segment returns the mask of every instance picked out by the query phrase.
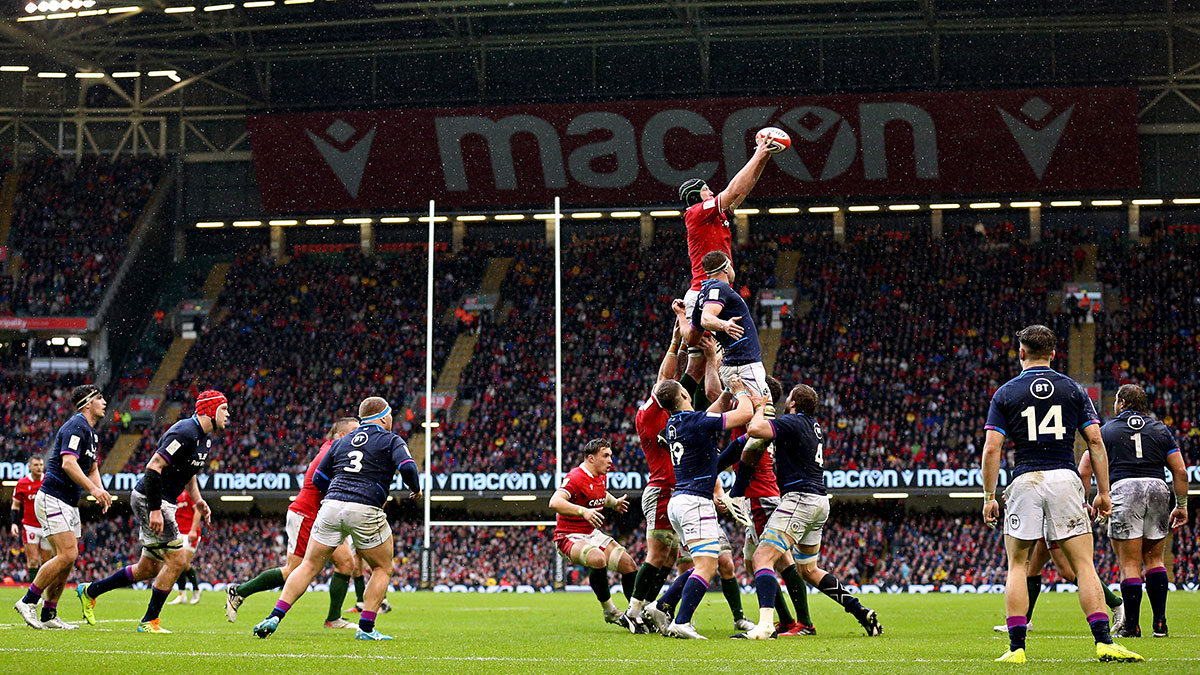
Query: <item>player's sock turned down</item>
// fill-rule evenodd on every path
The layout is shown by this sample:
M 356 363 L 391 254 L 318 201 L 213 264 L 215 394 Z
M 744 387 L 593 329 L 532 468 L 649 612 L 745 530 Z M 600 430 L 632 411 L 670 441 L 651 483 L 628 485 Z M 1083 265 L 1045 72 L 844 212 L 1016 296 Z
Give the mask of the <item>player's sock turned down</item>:
M 1125 606 L 1125 631 L 1132 631 L 1140 626 L 1140 609 L 1143 592 L 1143 580 L 1137 577 L 1122 579 L 1121 586 L 1122 596 Z
M 57 602 L 45 601 L 41 612 L 41 621 L 46 622 L 56 617 L 56 612 Z
M 1145 590 L 1152 608 L 1154 621 L 1165 621 L 1165 612 L 1168 590 L 1168 580 L 1166 568 L 1162 566 L 1147 570 L 1145 577 Z
M 260 592 L 269 590 L 280 587 L 284 584 L 284 578 L 281 569 L 274 568 L 261 573 L 250 580 L 238 586 L 236 590 L 237 594 L 244 598 Z
M 708 583 L 696 573 L 689 576 L 684 588 L 678 611 L 675 617 L 675 623 L 680 624 L 690 623 L 695 610 L 708 589 Z
M 1107 585 L 1102 583 L 1101 585 L 1105 598 L 1106 605 L 1111 609 L 1118 607 L 1124 602 L 1121 596 L 1117 596 Z M 1165 574 L 1165 567 L 1164 569 L 1164 576 Z
M 1032 620 L 1033 611 L 1041 590 L 1043 578 L 1041 574 L 1028 576 L 1026 580 L 1029 601 L 1028 608 L 1026 615 L 1027 623 Z
M 758 625 L 763 626 L 769 626 L 773 624 L 774 614 L 779 587 L 778 581 L 773 570 L 763 569 L 755 573 L 754 580 L 760 611 Z
M 744 618 L 744 614 L 742 604 L 741 591 L 737 581 L 736 576 L 728 579 L 721 578 L 721 585 L 723 594 L 729 606 L 735 622 L 739 621 Z
M 1021 616 L 1009 616 L 1007 619 L 1007 625 L 1010 638 L 1010 651 L 1015 651 L 1025 648 L 1028 622 L 1027 617 Z
M 794 564 L 783 570 L 781 575 L 789 596 L 795 609 L 796 621 L 807 626 L 813 625 L 809 612 L 807 600 L 807 585 L 796 566 Z
M 607 612 L 615 610 L 615 605 L 611 599 L 611 592 L 608 582 L 608 574 L 606 568 L 591 568 L 589 575 L 589 583 L 598 600 Z
M 377 615 L 377 612 L 364 609 L 361 613 L 359 621 L 359 629 L 366 633 L 370 633 L 375 630 L 375 623 Z
M 674 611 L 674 609 L 681 599 L 685 586 L 693 571 L 690 569 L 679 574 L 666 592 L 664 592 L 658 602 L 659 607 L 664 611 Z
M 291 604 L 279 599 L 275 605 L 268 618 L 276 617 L 281 621 L 285 617 L 287 612 L 290 610 Z
M 1104 612 L 1098 612 L 1093 614 L 1088 615 L 1087 619 L 1094 638 L 1097 643 L 1113 644 L 1113 641 L 1110 634 L 1110 624 L 1108 614 Z
M 330 603 L 326 621 L 331 622 L 340 618 L 345 597 L 347 593 L 351 576 L 334 571 L 329 585 Z
M 859 618 L 865 614 L 866 610 L 858 599 L 851 594 L 833 574 L 827 573 L 818 583 L 816 588 L 843 607 L 845 611 Z
M 107 577 L 89 585 L 86 590 L 86 595 L 93 599 L 97 598 L 101 595 L 115 589 L 127 587 L 134 584 L 133 566 L 125 566 Z
M 170 595 L 171 589 L 162 590 L 152 586 L 152 592 L 151 599 L 148 604 L 147 610 L 142 620 L 143 623 L 153 621 L 159 618 L 163 606 L 168 596 Z

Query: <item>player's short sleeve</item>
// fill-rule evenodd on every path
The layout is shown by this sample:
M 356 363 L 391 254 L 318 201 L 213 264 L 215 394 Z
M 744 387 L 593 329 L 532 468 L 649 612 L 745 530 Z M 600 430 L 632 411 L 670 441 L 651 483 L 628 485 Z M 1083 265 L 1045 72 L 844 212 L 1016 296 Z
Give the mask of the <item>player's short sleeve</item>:
M 713 284 L 704 291 L 704 296 L 701 300 L 703 305 L 716 304 L 721 306 L 725 305 L 728 299 L 726 295 L 722 284 Z
M 559 490 L 566 492 L 569 500 L 584 493 L 585 486 L 583 485 L 577 472 L 572 471 L 568 473 Z
M 391 443 L 391 457 L 397 468 L 409 463 L 415 464 L 415 460 L 410 455 L 406 442 L 398 435 L 393 435 Z
M 985 425 L 985 430 L 995 430 L 1003 435 L 1008 436 L 1006 428 L 1008 423 L 1006 418 L 1002 409 L 1002 390 L 998 390 L 992 397 L 987 418 Z
M 797 438 L 801 436 L 803 423 L 801 419 L 796 415 L 783 415 L 776 419 L 772 420 L 767 420 L 771 426 L 777 441 L 781 438 Z
M 81 452 L 80 448 L 83 442 L 83 438 L 81 434 L 72 433 L 68 438 L 61 451 L 61 455 L 71 455 L 79 458 Z
M 1100 420 L 1092 400 L 1085 389 L 1082 385 L 1077 385 L 1077 394 L 1081 399 L 1081 417 L 1080 428 L 1081 430 L 1093 424 L 1099 424 Z
M 725 429 L 725 413 L 704 412 L 702 417 L 699 418 L 699 425 L 701 430 L 708 433 L 719 433 Z
M 1180 450 L 1177 438 L 1170 428 L 1162 424 L 1158 433 L 1161 445 L 1164 452 L 1164 457 Z

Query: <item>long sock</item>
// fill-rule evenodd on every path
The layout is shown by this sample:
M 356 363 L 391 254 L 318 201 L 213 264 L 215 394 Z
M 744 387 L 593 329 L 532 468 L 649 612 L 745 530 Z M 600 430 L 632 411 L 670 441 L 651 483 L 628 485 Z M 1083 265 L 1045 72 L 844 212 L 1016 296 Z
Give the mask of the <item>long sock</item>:
M 783 599 L 778 594 L 779 586 L 778 581 L 773 570 L 767 569 L 757 571 L 755 575 L 754 580 L 760 611 L 765 608 L 774 608 L 779 600 Z
M 134 584 L 133 566 L 126 566 L 115 572 L 110 576 L 89 585 L 86 590 L 86 594 L 93 599 L 97 598 L 101 595 L 112 590 L 130 586 Z
M 31 585 L 36 578 L 38 567 L 27 567 L 27 580 Z
M 1110 634 L 1110 623 L 1107 613 L 1103 612 L 1098 612 L 1087 616 L 1087 619 L 1094 638 L 1097 643 L 1101 643 L 1112 644 L 1113 641 Z
M 780 622 L 784 624 L 794 623 L 795 619 L 783 595 L 777 593 L 775 603 L 775 610 L 779 613 Z
M 792 565 L 784 570 L 781 575 L 786 586 L 788 594 L 794 607 L 797 621 L 808 626 L 814 625 L 809 613 L 807 598 L 807 585 L 796 566 Z
M 1158 567 L 1147 571 L 1145 578 L 1145 590 L 1151 604 L 1154 621 L 1165 621 L 1165 613 L 1168 591 L 1168 579 L 1165 567 Z
M 55 618 L 56 612 L 57 602 L 47 601 L 43 603 L 43 607 L 41 611 L 41 621 L 45 622 Z
M 675 617 L 675 623 L 680 624 L 690 623 L 695 610 L 708 589 L 708 583 L 697 574 L 691 574 L 685 584 L 678 612 Z
M 1143 592 L 1143 581 L 1140 577 L 1124 579 L 1121 583 L 1121 589 L 1125 607 L 1125 631 L 1129 633 L 1140 626 L 1140 609 Z
M 1121 596 L 1117 596 L 1107 585 L 1102 583 L 1102 589 L 1104 593 L 1106 605 L 1111 609 L 1119 606 L 1122 604 L 1123 600 Z
M 818 583 L 817 588 L 844 608 L 847 613 L 851 613 L 857 618 L 863 616 L 866 611 L 861 602 L 850 593 L 833 574 L 827 573 Z
M 336 620 L 341 617 L 342 608 L 349 585 L 351 576 L 334 571 L 329 586 L 330 600 L 329 609 L 327 615 L 326 621 L 331 622 Z
M 290 610 L 291 604 L 279 599 L 268 618 L 272 617 L 276 617 L 281 620 L 285 617 L 287 612 Z
M 170 593 L 170 589 L 165 590 L 161 590 L 156 587 L 152 587 L 152 595 L 145 614 L 142 620 L 144 622 L 152 621 L 159 618 L 162 608 L 166 600 Z
M 377 612 L 364 609 L 360 615 L 359 624 L 359 629 L 364 632 L 369 633 L 375 630 L 375 623 L 377 615 Z
M 195 591 L 199 591 L 198 586 L 199 582 L 197 573 L 195 567 L 188 569 L 187 573 L 191 587 Z
M 261 573 L 250 580 L 238 586 L 236 591 L 239 596 L 243 597 L 248 597 L 254 594 L 280 587 L 284 584 L 284 579 L 281 568 L 274 568 Z
M 1029 601 L 1028 608 L 1026 615 L 1027 622 L 1032 620 L 1034 608 L 1041 590 L 1043 578 L 1041 574 L 1028 576 L 1026 580 Z
M 1011 616 L 1007 618 L 1007 625 L 1010 638 L 1010 651 L 1014 651 L 1025 648 L 1026 640 L 1028 619 L 1023 616 Z
M 744 618 L 741 593 L 736 577 L 728 579 L 721 578 L 721 583 L 722 591 L 729 606 L 735 622 Z
M 181 574 L 177 580 L 176 585 L 179 591 L 182 592 L 186 590 L 187 586 L 187 573 L 186 571 Z
M 706 395 L 703 378 L 698 382 L 686 373 L 680 379 L 680 383 L 687 392 L 692 396 L 694 410 L 700 410 L 705 409 L 711 404 Z
M 361 573 L 353 576 L 353 582 L 355 590 L 356 599 L 356 603 L 363 604 L 363 600 L 366 582 L 362 574 Z
M 666 592 L 665 591 L 658 601 L 659 608 L 665 611 L 673 611 L 681 599 L 685 585 L 693 570 L 688 570 L 679 574 Z
M 609 586 L 608 573 L 607 568 L 592 568 L 589 574 L 589 582 L 598 600 L 602 603 L 607 602 L 611 597 L 611 591 Z
M 645 597 L 648 602 L 653 600 L 658 597 L 664 585 L 672 570 L 671 566 L 663 566 L 655 576 L 652 584 L 650 590 Z
M 41 598 L 43 593 L 43 589 L 39 588 L 36 583 L 31 582 L 26 594 L 22 597 L 22 602 L 27 604 L 36 605 Z
M 634 595 L 636 586 L 636 580 L 639 573 L 636 571 L 621 574 L 621 580 L 623 592 L 626 597 L 627 601 L 632 599 Z
M 654 596 L 650 594 L 658 589 L 651 588 L 661 569 L 653 565 L 648 562 L 644 562 L 639 568 L 636 575 L 632 598 L 639 600 L 647 600 Z

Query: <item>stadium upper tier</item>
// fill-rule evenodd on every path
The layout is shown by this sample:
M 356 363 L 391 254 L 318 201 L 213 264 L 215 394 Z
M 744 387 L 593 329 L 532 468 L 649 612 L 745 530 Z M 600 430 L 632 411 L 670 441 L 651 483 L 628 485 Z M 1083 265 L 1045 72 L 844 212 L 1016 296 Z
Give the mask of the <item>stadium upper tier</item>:
M 13 275 L 0 275 L 0 315 L 63 316 L 87 316 L 97 308 L 108 284 L 120 266 L 135 224 L 162 172 L 162 161 L 154 158 L 107 160 L 89 156 L 80 163 L 59 158 L 36 158 L 21 165 L 9 239 Z

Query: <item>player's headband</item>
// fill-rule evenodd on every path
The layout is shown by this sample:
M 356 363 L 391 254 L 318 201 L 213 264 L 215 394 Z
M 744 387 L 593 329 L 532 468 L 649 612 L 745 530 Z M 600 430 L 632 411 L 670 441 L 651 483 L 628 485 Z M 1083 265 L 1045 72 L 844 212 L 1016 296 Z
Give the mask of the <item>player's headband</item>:
M 680 199 L 690 206 L 702 201 L 701 193 L 704 188 L 707 187 L 705 181 L 698 178 L 687 180 L 680 188 L 679 193 Z
M 722 264 L 712 269 L 705 269 L 706 275 L 711 276 L 716 274 L 726 269 L 731 267 L 731 259 L 725 258 Z
M 83 397 L 76 405 L 77 410 L 81 410 L 93 400 L 101 394 L 100 389 L 93 389 Z
M 393 410 L 388 405 L 384 410 L 376 414 L 360 418 L 360 423 L 365 423 L 375 421 L 383 418 L 390 414 Z

